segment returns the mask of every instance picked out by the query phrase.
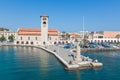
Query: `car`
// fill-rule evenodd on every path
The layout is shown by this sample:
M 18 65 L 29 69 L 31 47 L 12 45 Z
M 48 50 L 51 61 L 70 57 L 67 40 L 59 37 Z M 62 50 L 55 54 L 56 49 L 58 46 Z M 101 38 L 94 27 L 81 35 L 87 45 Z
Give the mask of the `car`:
M 112 46 L 112 48 L 114 48 L 118 49 L 120 47 L 116 46 Z
M 71 47 L 67 45 L 62 48 L 66 49 L 69 49 Z

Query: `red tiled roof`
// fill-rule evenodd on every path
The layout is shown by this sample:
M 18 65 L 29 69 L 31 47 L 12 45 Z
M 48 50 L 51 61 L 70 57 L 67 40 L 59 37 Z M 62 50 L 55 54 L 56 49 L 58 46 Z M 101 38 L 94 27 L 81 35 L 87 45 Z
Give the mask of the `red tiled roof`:
M 41 35 L 41 29 L 39 28 L 19 28 L 18 33 L 18 35 Z M 58 36 L 58 30 L 56 29 L 48 29 L 48 35 L 51 36 Z
M 75 38 L 76 36 L 76 34 L 75 33 L 71 33 L 70 36 Z
M 119 33 L 120 35 L 120 32 L 114 31 L 104 31 L 104 37 L 109 38 L 115 38 Z

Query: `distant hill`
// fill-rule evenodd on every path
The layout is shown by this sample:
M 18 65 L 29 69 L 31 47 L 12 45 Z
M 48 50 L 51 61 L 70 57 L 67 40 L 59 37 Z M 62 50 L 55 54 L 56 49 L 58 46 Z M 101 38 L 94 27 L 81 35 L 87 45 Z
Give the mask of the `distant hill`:
M 9 31 L 9 29 L 1 27 L 0 26 L 0 31 Z

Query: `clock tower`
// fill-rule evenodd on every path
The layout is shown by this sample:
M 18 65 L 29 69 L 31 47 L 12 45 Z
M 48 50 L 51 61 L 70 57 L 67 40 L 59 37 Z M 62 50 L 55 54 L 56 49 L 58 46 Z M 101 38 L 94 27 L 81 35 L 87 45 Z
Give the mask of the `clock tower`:
M 41 44 L 43 45 L 47 45 L 48 39 L 48 17 L 50 17 L 46 15 L 42 15 L 41 17 L 40 15 L 41 21 Z

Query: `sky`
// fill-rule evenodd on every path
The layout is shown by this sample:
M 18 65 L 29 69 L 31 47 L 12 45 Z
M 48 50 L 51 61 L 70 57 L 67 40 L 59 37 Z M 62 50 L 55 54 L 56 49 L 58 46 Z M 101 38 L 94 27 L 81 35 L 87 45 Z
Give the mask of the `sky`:
M 71 32 L 78 32 L 83 30 L 83 15 L 84 17 L 84 30 L 87 31 L 120 31 L 120 0 L 0 0 L 0 27 L 3 27 L 8 28 L 15 31 L 19 28 L 21 27 L 32 28 L 39 28 L 40 26 L 40 16 L 44 14 L 48 15 L 49 17 L 49 28 L 53 28 L 57 29 L 62 32 L 62 31 Z

